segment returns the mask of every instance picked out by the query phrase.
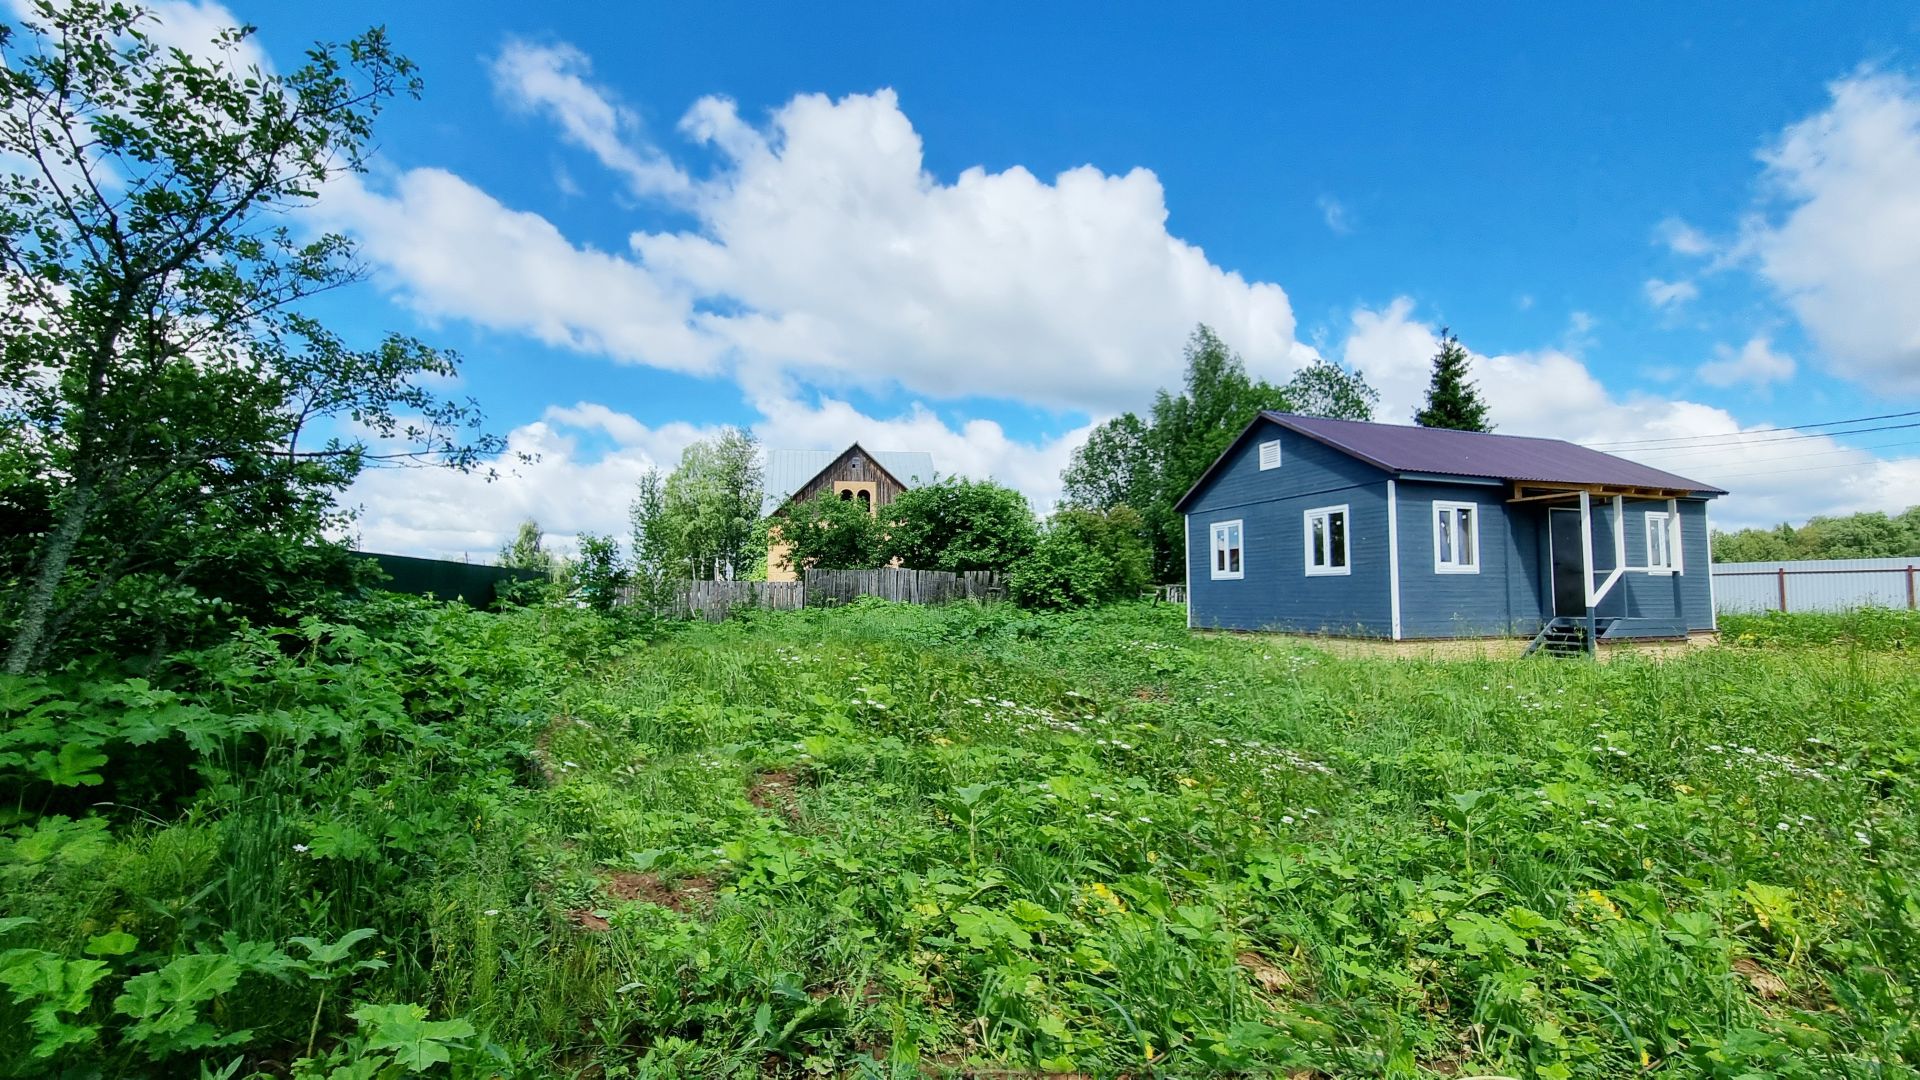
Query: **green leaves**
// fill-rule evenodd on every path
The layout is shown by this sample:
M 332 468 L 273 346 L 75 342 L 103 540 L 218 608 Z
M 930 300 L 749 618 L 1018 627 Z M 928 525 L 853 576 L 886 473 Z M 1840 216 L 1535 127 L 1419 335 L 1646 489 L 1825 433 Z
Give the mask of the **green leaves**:
M 134 935 L 121 931 L 114 931 L 89 938 L 84 950 L 89 956 L 106 957 L 124 956 L 132 952 L 138 945 L 138 940 Z
M 453 1051 L 466 1048 L 466 1041 L 476 1034 L 473 1025 L 464 1019 L 428 1021 L 425 1007 L 412 1004 L 367 1005 L 355 1009 L 349 1014 L 362 1024 L 366 1048 L 371 1051 L 390 1053 L 394 1062 L 409 1071 L 420 1072 L 451 1061 Z
M 242 966 L 229 956 L 217 954 L 189 954 L 175 959 L 159 970 L 130 978 L 113 1004 L 116 1011 L 135 1020 L 126 1037 L 146 1045 L 147 1052 L 156 1057 L 183 1050 L 229 1045 L 247 1040 L 249 1031 L 222 1035 L 214 1025 L 202 1019 L 199 1007 L 236 987 L 242 974 Z
M 95 770 L 109 761 L 107 755 L 78 742 L 66 742 L 55 755 L 41 750 L 34 754 L 29 767 L 32 774 L 58 787 L 97 786 L 103 782 L 103 776 Z
M 62 1015 L 85 1013 L 92 1005 L 92 988 L 107 975 L 108 965 L 100 960 L 69 960 L 53 953 L 35 949 L 13 949 L 0 952 L 0 985 L 10 990 L 14 1004 L 29 1004 L 28 1022 L 36 1038 L 31 1053 L 37 1058 L 49 1058 L 63 1050 L 97 1040 L 99 1032 L 98 1026 L 68 1022 Z

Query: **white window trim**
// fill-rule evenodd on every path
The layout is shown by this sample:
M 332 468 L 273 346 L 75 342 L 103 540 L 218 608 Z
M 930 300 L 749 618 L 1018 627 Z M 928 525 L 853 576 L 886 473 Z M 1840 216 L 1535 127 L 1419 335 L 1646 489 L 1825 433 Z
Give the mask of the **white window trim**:
M 1647 573 L 1658 575 L 1671 575 L 1676 572 L 1675 549 L 1678 539 L 1672 516 L 1668 511 L 1647 511 L 1645 528 Z M 1656 527 L 1661 531 L 1664 547 L 1665 563 L 1654 563 L 1654 539 Z
M 1240 580 L 1244 578 L 1247 563 L 1246 556 L 1246 532 L 1242 519 L 1233 519 L 1209 523 L 1209 571 L 1212 580 Z M 1233 550 L 1231 546 L 1222 547 L 1216 540 L 1217 531 L 1223 529 L 1239 529 L 1240 568 L 1236 571 L 1219 569 L 1219 552 Z
M 1478 503 L 1454 501 L 1435 501 L 1432 505 L 1432 523 L 1434 554 L 1434 573 L 1439 574 L 1479 574 L 1481 570 L 1481 549 L 1479 531 L 1482 510 Z M 1440 529 L 1443 515 L 1455 512 L 1461 510 L 1471 511 L 1469 519 L 1470 545 L 1473 555 L 1473 563 L 1443 562 L 1441 558 Z M 1459 546 L 1456 539 L 1456 554 Z
M 1305 576 L 1343 576 L 1352 574 L 1351 536 L 1353 524 L 1349 505 L 1341 504 L 1305 510 L 1303 514 L 1303 566 Z M 1328 536 L 1331 541 L 1330 516 L 1337 513 L 1344 518 L 1344 527 L 1342 532 L 1343 566 L 1316 567 L 1313 562 L 1312 523 L 1316 517 L 1329 517 Z
M 1258 464 L 1259 470 L 1264 471 L 1280 468 L 1283 461 L 1283 454 L 1281 440 L 1267 440 L 1258 445 Z M 1270 448 L 1272 455 L 1272 464 L 1267 464 L 1267 455 Z

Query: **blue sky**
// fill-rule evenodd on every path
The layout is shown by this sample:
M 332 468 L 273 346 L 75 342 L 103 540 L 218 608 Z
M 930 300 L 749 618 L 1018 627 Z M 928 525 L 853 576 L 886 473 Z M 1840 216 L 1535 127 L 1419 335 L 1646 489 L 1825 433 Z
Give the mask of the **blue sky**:
M 1466 13 L 1391 5 L 1235 5 L 1200 14 L 1153 5 L 837 6 L 770 12 L 764 4 L 640 5 L 614 12 L 492 4 L 232 4 L 279 67 L 310 43 L 381 23 L 426 76 L 426 95 L 383 116 L 375 173 L 322 201 L 327 223 L 359 238 L 374 279 L 329 308 L 361 333 L 406 329 L 466 355 L 465 387 L 540 463 L 492 485 L 420 473 L 371 477 L 358 488 L 366 546 L 425 553 L 484 552 L 528 513 L 558 534 L 619 528 L 633 477 L 718 423 L 751 424 L 772 445 L 869 444 L 931 451 L 943 471 L 997 475 L 1045 505 L 1083 428 L 1178 378 L 1180 340 L 1197 320 L 1213 322 L 1260 373 L 1281 377 L 1316 352 L 1361 366 L 1388 397 L 1385 420 L 1404 420 L 1442 323 L 1468 345 L 1502 430 L 1633 446 L 1644 459 L 1733 489 L 1717 524 L 1920 503 L 1920 428 L 1768 447 L 1780 428 L 1919 408 L 1920 277 L 1920 11 L 1910 4 L 1489 6 Z M 177 23 L 221 14 L 213 5 L 167 4 Z

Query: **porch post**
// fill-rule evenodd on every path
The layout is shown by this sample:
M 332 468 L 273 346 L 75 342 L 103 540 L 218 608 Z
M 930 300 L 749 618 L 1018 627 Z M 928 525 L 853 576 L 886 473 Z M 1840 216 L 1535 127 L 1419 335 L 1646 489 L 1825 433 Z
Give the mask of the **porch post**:
M 1597 621 L 1595 613 L 1596 599 L 1593 578 L 1593 545 L 1591 529 L 1591 495 L 1586 489 L 1579 492 L 1579 502 L 1581 525 L 1583 584 L 1586 607 L 1586 624 L 1585 647 L 1590 656 L 1597 655 Z
M 1583 490 L 1579 492 L 1579 507 L 1581 528 L 1583 583 L 1586 606 L 1590 613 L 1596 601 L 1593 582 L 1593 547 L 1591 531 L 1591 500 L 1589 491 Z
M 1624 519 L 1624 500 L 1622 496 L 1617 495 L 1612 498 L 1613 514 L 1614 559 L 1616 572 L 1623 572 L 1627 564 L 1626 557 Z

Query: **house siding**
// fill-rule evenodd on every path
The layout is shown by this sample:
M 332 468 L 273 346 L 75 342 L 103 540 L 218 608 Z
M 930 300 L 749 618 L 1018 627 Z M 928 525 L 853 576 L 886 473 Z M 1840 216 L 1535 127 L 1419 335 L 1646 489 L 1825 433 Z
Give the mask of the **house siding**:
M 1643 572 L 1647 562 L 1645 531 L 1647 513 L 1667 511 L 1665 500 L 1629 500 L 1624 501 L 1626 564 L 1629 569 L 1594 611 L 1599 616 L 1682 621 L 1688 630 L 1703 631 L 1714 629 L 1711 593 L 1710 555 L 1705 500 L 1693 499 L 1677 500 L 1681 518 L 1682 574 L 1656 575 Z M 1614 567 L 1611 501 L 1596 501 L 1593 507 L 1594 561 L 1597 581 Z
M 1190 502 L 1186 514 L 1190 623 L 1201 628 L 1333 633 L 1382 637 L 1391 635 L 1386 473 L 1303 436 L 1264 422 L 1239 447 Z M 1304 513 L 1309 509 L 1342 504 L 1349 506 L 1349 574 L 1308 577 L 1304 572 Z M 1243 522 L 1244 577 L 1215 581 L 1210 574 L 1212 522 L 1237 519 Z M 1259 443 L 1276 440 L 1282 444 L 1282 465 L 1275 470 L 1258 469 Z
M 1402 631 L 1404 639 L 1531 635 L 1538 631 L 1550 602 L 1546 595 L 1544 511 L 1537 507 L 1508 507 L 1506 485 L 1450 484 L 1401 480 L 1397 485 Z M 1434 502 L 1472 503 L 1479 509 L 1479 573 L 1439 573 L 1435 568 Z

